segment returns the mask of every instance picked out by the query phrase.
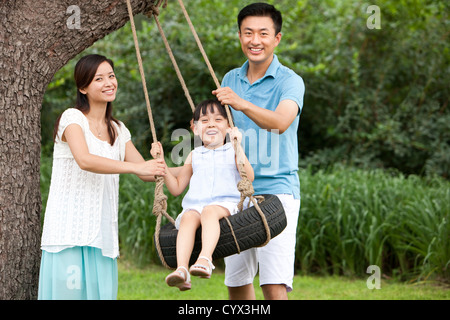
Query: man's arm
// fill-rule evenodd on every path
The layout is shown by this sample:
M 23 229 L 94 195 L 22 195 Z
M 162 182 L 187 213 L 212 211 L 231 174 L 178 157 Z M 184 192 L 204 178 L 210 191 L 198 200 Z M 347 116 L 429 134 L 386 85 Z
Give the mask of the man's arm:
M 274 129 L 279 131 L 280 134 L 287 130 L 294 120 L 298 113 L 299 108 L 296 102 L 292 100 L 285 100 L 281 101 L 274 111 L 259 107 L 241 98 L 229 87 L 224 87 L 213 91 L 213 93 L 223 105 L 227 104 L 237 111 L 241 111 L 261 128 L 268 130 Z

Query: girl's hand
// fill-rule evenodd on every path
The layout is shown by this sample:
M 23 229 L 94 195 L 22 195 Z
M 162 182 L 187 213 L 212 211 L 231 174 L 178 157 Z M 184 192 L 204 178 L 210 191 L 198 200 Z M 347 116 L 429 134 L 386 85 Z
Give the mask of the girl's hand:
M 164 158 L 164 152 L 162 146 L 160 142 L 156 142 L 158 143 L 152 143 L 152 147 L 151 148 L 150 153 L 154 159 L 156 159 L 160 156 L 163 160 Z
M 135 174 L 139 176 L 164 176 L 166 173 L 166 165 L 164 160 L 162 159 L 157 159 L 153 160 L 149 160 L 144 162 L 136 163 L 135 164 Z
M 230 141 L 233 142 L 235 138 L 236 140 L 237 138 L 237 142 L 240 144 L 242 140 L 242 134 L 237 127 L 233 127 L 235 128 L 228 128 L 227 131 L 229 133 L 230 137 Z

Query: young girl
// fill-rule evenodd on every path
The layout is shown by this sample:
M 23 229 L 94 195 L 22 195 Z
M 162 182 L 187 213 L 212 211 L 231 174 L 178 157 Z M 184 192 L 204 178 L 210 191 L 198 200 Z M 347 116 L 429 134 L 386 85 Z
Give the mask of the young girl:
M 111 102 L 115 100 L 117 89 L 117 84 L 112 61 L 100 55 L 89 55 L 82 58 L 76 65 L 74 75 L 77 87 L 76 107 L 65 110 L 56 122 L 54 133 L 55 141 L 51 182 L 45 215 L 41 247 L 42 251 L 38 299 L 116 299 L 117 291 L 117 258 L 119 254 L 118 241 L 118 204 L 119 174 L 126 173 L 137 174 L 143 181 L 154 181 L 154 175 L 165 175 L 165 163 L 161 160 L 145 161 L 131 141 L 130 133 L 123 123 L 113 118 Z
M 194 134 L 201 138 L 203 146 L 195 148 L 188 156 L 184 165 L 176 177 L 166 170 L 165 183 L 169 191 L 176 196 L 180 195 L 189 184 L 189 190 L 185 196 L 182 203 L 183 210 L 176 220 L 175 226 L 179 229 L 177 239 L 177 269 L 166 277 L 166 283 L 170 286 L 176 286 L 182 291 L 191 289 L 190 275 L 209 278 L 214 267 L 211 261 L 213 252 L 217 244 L 220 234 L 219 220 L 237 212 L 237 205 L 240 199 L 240 194 L 237 188 L 237 184 L 240 180 L 235 153 L 232 143 L 225 143 L 226 133 L 230 134 L 231 142 L 236 137 L 240 148 L 242 136 L 237 128 L 230 129 L 225 109 L 218 100 L 208 100 L 199 104 L 194 112 Z M 201 224 L 202 228 L 202 248 L 197 261 L 188 271 L 189 260 L 193 249 L 196 231 Z M 249 179 L 253 181 L 253 170 L 246 156 L 244 162 L 246 172 Z M 163 151 L 160 143 L 153 143 L 151 153 L 154 157 Z

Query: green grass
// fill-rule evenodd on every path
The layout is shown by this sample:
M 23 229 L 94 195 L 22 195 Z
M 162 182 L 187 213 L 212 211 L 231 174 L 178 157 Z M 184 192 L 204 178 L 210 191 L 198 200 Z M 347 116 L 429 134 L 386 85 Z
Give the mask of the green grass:
M 289 295 L 289 300 L 450 300 L 450 290 L 448 286 L 438 285 L 437 283 L 429 282 L 411 284 L 385 279 L 381 281 L 381 289 L 368 289 L 366 283 L 367 278 L 353 278 L 334 276 L 328 276 L 318 277 L 297 275 L 294 279 L 294 289 Z M 209 280 L 192 277 L 192 290 L 181 292 L 175 288 L 168 287 L 164 280 L 171 271 L 157 265 L 150 265 L 144 268 L 138 268 L 123 259 L 119 259 L 119 285 L 118 300 L 228 300 L 227 290 L 224 284 L 224 272 L 219 267 L 214 271 L 212 276 Z M 263 296 L 256 277 L 255 282 L 256 300 L 262 300 Z

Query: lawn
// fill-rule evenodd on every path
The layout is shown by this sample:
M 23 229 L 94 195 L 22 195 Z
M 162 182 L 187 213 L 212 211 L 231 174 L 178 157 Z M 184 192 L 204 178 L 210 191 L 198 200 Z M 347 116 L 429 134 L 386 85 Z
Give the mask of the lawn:
M 450 300 L 450 287 L 432 282 L 410 284 L 391 280 L 382 279 L 380 289 L 368 289 L 366 283 L 367 278 L 363 279 L 354 279 L 343 277 L 329 276 L 325 277 L 307 276 L 294 276 L 294 289 L 289 295 L 289 300 Z M 181 292 L 175 288 L 168 287 L 165 283 L 164 278 L 170 271 L 154 264 L 145 268 L 138 268 L 123 259 L 119 259 L 119 285 L 118 300 L 224 300 L 228 298 L 226 288 L 223 283 L 224 279 L 224 271 L 218 268 L 214 272 L 210 280 L 192 278 L 192 287 L 191 291 Z M 263 299 L 262 293 L 258 286 L 258 279 L 255 279 L 256 297 L 259 301 Z

